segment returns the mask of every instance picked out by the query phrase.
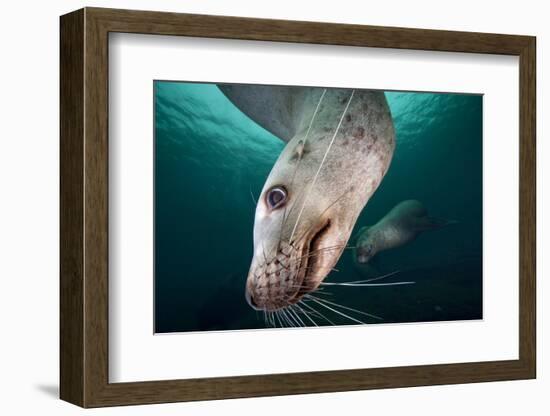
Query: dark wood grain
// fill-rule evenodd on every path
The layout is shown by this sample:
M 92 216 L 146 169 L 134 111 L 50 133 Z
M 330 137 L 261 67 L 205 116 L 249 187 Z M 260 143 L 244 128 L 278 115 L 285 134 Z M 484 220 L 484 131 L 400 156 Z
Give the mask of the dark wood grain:
M 83 154 L 84 112 L 84 12 L 80 10 L 61 19 L 60 26 L 60 148 L 60 314 L 60 398 L 79 405 L 84 405 L 83 378 L 86 371 L 82 353 L 84 346 L 84 321 L 83 306 L 84 302 L 83 273 L 84 238 L 83 217 L 84 213 L 82 208 L 84 192 L 83 182 L 84 162 Z
M 204 15 L 182 14 L 176 13 L 86 8 L 87 12 L 93 14 L 93 19 L 99 21 L 105 30 L 115 32 L 189 36 L 196 37 L 255 40 L 371 47 L 497 54 L 518 54 L 529 42 L 530 37 L 525 36 L 434 30 L 399 28 L 345 24 L 330 24 L 326 23 Z
M 84 284 L 86 297 L 84 306 L 86 339 L 84 353 L 86 367 L 85 380 L 85 407 L 98 401 L 102 391 L 108 380 L 108 197 L 108 32 L 101 27 L 101 22 L 86 9 L 85 58 L 87 64 L 84 69 L 85 87 L 85 112 L 84 147 L 85 168 L 84 179 L 85 192 L 84 203 L 85 218 L 84 222 L 85 244 L 84 270 L 85 276 Z
M 520 308 L 519 331 L 520 342 L 519 349 L 520 359 L 530 373 L 531 377 L 536 378 L 536 216 L 536 42 L 533 37 L 530 43 L 523 49 L 520 55 L 520 101 L 519 105 L 520 123 L 520 141 L 519 145 L 520 159 L 520 221 L 519 228 L 520 232 L 519 301 Z
M 61 335 L 61 398 L 81 406 L 90 407 L 325 392 L 534 378 L 536 373 L 535 296 L 535 104 L 535 38 L 524 36 L 442 31 L 212 16 L 107 9 L 87 8 L 61 17 Z M 517 55 L 520 59 L 520 217 L 519 324 L 519 360 L 334 371 L 127 383 L 109 383 L 108 376 L 108 49 L 108 32 L 118 32 L 267 41 L 290 42 L 494 54 Z

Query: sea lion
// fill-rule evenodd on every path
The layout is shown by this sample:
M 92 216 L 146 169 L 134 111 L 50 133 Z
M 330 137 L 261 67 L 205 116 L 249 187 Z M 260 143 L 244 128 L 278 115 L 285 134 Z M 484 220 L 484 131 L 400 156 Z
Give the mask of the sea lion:
M 386 214 L 382 219 L 372 226 L 363 227 L 359 230 L 357 240 L 356 247 L 353 254 L 355 261 L 360 265 L 364 265 L 370 261 L 374 256 L 382 251 L 402 246 L 412 241 L 421 233 L 428 230 L 434 230 L 456 222 L 429 217 L 426 209 L 422 203 L 416 200 L 407 200 L 399 203 Z
M 245 290 L 247 300 L 254 309 L 272 312 L 297 303 L 306 293 L 315 290 L 336 264 L 347 243 L 358 215 L 381 182 L 389 167 L 395 149 L 395 134 L 391 115 L 384 93 L 379 91 L 323 88 L 238 85 L 218 85 L 223 93 L 250 118 L 287 143 L 268 176 L 257 202 L 254 226 L 254 250 Z

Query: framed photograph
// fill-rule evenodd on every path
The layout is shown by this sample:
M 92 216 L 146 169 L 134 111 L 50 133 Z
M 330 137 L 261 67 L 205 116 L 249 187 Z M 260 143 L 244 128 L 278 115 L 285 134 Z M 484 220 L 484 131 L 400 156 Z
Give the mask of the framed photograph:
M 61 16 L 61 305 L 60 398 L 83 407 L 92 407 L 523 379 L 536 377 L 535 290 L 535 37 L 91 8 Z

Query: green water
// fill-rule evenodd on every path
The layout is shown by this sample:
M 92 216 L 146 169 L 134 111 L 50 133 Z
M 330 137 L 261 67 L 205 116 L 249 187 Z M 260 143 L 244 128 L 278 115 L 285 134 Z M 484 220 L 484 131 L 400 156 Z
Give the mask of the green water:
M 171 332 L 265 328 L 264 317 L 245 302 L 244 288 L 253 248 L 252 234 L 255 206 L 252 196 L 257 197 L 284 143 L 243 115 L 213 84 L 156 81 L 155 89 L 155 332 Z M 399 202 L 408 199 L 419 199 L 434 217 L 456 220 L 457 224 L 435 231 L 424 233 L 408 245 L 380 254 L 374 263 L 378 273 L 399 272 L 386 281 L 415 281 L 413 285 L 356 288 L 330 287 L 332 301 L 382 317 L 382 321 L 351 314 L 366 323 L 378 323 L 481 319 L 482 315 L 482 97 L 477 95 L 386 92 L 396 130 L 396 149 L 391 166 L 381 185 L 358 219 L 355 229 L 375 223 Z M 353 266 L 349 249 L 342 256 L 334 272 L 325 281 L 342 282 L 364 278 Z M 329 319 L 336 324 L 354 324 L 347 319 L 332 314 Z M 318 325 L 329 323 L 318 319 Z

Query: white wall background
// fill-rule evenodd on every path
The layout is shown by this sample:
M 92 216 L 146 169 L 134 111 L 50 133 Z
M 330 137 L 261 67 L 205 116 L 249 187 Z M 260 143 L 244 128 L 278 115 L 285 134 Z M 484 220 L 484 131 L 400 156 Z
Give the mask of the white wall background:
M 284 0 L 272 1 L 233 0 L 224 2 L 212 0 L 180 0 L 68 1 L 31 2 L 22 0 L 3 4 L 0 22 L 2 58 L 0 62 L 0 141 L 0 276 L 5 287 L 0 292 L 1 341 L 0 346 L 0 413 L 5 414 L 44 414 L 67 415 L 85 412 L 58 399 L 58 121 L 59 53 L 58 16 L 83 6 L 96 6 L 336 22 L 536 35 L 538 39 L 538 213 L 538 311 L 539 355 L 537 380 L 345 393 L 295 396 L 181 404 L 173 404 L 87 411 L 88 414 L 206 415 L 231 413 L 273 415 L 315 412 L 319 415 L 380 413 L 387 414 L 456 415 L 489 413 L 503 415 L 527 414 L 542 415 L 549 412 L 550 366 L 544 351 L 549 332 L 542 329 L 546 322 L 544 299 L 550 299 L 549 285 L 545 284 L 544 273 L 549 263 L 543 256 L 544 243 L 550 238 L 550 229 L 542 214 L 550 203 L 543 188 L 550 173 L 543 165 L 550 162 L 550 147 L 544 140 L 544 102 L 550 98 L 550 93 L 545 62 L 550 53 L 550 34 L 544 2 L 533 0 L 519 2 L 464 0 L 453 2 L 396 0 L 378 3 L 343 0 L 332 2 Z

